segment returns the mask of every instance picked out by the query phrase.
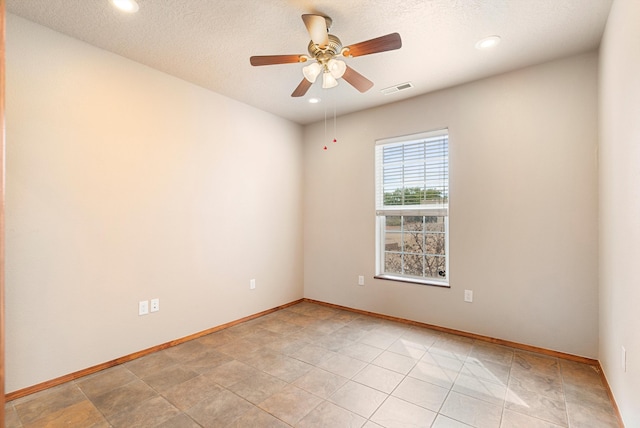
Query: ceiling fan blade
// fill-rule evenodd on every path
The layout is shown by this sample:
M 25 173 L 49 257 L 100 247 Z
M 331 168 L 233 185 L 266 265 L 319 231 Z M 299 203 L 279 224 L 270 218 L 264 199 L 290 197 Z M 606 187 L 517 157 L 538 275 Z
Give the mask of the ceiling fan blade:
M 307 55 L 270 55 L 268 56 L 254 56 L 250 57 L 250 61 L 251 65 L 256 66 L 272 65 L 303 62 L 307 60 Z
M 302 18 L 309 34 L 313 42 L 323 48 L 328 45 L 329 41 L 328 38 L 327 21 L 325 17 L 321 15 L 307 14 L 303 14 Z
M 354 57 L 398 49 L 402 46 L 401 36 L 397 33 L 392 33 L 387 35 L 376 38 L 351 45 L 344 48 L 343 53 L 344 56 Z
M 372 82 L 362 75 L 350 67 L 348 65 L 345 72 L 342 77 L 346 81 L 350 84 L 360 92 L 363 93 L 369 90 L 373 86 L 373 82 Z
M 305 95 L 308 90 L 312 85 L 312 82 L 309 81 L 305 78 L 304 77 L 298 86 L 293 92 L 291 95 L 293 97 L 300 97 Z

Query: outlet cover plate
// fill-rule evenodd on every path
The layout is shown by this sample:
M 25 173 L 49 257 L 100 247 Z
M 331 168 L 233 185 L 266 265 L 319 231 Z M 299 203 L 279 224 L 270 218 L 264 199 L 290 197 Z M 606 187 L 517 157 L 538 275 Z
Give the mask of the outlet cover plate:
M 471 290 L 465 290 L 464 293 L 464 301 L 469 303 L 473 302 L 473 291 Z
M 155 312 L 159 311 L 159 298 L 155 298 L 150 301 L 151 303 L 150 312 Z

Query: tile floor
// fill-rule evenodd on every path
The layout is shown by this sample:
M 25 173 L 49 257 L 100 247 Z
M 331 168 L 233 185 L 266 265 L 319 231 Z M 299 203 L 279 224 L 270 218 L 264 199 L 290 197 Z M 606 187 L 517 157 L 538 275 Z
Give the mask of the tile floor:
M 271 314 L 48 390 L 7 403 L 5 427 L 164 427 L 367 427 L 432 427 L 437 428 L 490 427 L 618 427 L 610 402 L 597 372 L 590 366 L 335 309 L 307 302 L 303 302 Z

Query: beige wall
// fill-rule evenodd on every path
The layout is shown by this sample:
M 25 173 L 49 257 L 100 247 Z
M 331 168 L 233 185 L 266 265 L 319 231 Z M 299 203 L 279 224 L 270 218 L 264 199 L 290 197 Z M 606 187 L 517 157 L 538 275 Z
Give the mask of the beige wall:
M 6 316 L 7 345 L 6 366 L 8 392 L 32 385 L 302 298 L 302 134 L 300 126 L 10 15 L 7 34 L 7 101 Z M 141 317 L 137 316 L 137 301 L 160 297 L 160 312 Z M 257 290 L 249 291 L 249 279 L 257 279 Z
M 578 355 L 596 358 L 598 350 L 597 219 L 597 53 L 590 53 L 533 67 L 338 118 L 337 143 L 323 153 L 325 126 L 322 122 L 304 127 L 305 297 Z M 374 167 L 374 140 L 442 128 L 450 128 L 450 289 L 373 279 L 375 266 Z M 474 290 L 474 302 L 470 304 L 463 301 L 464 289 Z M 358 275 L 365 275 L 365 287 L 357 286 Z
M 640 2 L 633 0 L 616 0 L 612 7 L 601 47 L 600 66 L 600 296 L 600 360 L 627 427 L 640 427 L 640 274 L 637 269 L 640 256 L 640 32 L 638 21 L 640 15 Z M 621 357 L 623 346 L 626 350 L 626 372 L 622 370 Z

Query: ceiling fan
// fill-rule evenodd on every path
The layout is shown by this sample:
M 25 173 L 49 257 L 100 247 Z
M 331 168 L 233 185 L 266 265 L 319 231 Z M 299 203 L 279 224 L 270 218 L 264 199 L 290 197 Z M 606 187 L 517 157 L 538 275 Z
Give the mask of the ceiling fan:
M 302 19 L 311 38 L 308 47 L 308 55 L 303 54 L 285 55 L 251 56 L 250 61 L 251 65 L 258 66 L 293 63 L 312 62 L 303 68 L 304 78 L 290 96 L 295 97 L 303 97 L 320 74 L 322 74 L 322 88 L 331 88 L 338 84 L 337 79 L 342 78 L 363 94 L 373 86 L 372 82 L 349 66 L 338 57 L 355 57 L 398 49 L 403 45 L 399 33 L 393 33 L 383 36 L 344 47 L 339 38 L 329 32 L 332 22 L 331 18 L 322 15 L 312 14 L 303 14 Z

